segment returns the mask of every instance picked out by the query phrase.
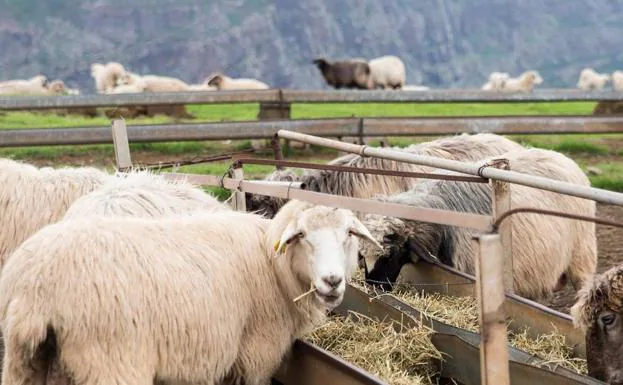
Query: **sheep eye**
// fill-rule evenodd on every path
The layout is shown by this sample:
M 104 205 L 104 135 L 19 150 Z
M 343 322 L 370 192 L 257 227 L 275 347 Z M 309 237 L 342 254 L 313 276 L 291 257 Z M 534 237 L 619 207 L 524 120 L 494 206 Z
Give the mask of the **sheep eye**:
M 616 314 L 612 313 L 608 313 L 606 314 L 601 316 L 600 319 L 603 325 L 605 326 L 609 326 L 613 325 L 616 319 Z

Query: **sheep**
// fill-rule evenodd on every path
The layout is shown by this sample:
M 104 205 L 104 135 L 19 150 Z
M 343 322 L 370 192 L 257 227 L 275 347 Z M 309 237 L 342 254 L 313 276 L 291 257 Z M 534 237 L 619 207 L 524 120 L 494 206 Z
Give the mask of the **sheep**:
M 506 92 L 531 92 L 535 86 L 544 83 L 542 78 L 537 71 L 526 71 L 517 78 L 508 78 L 503 84 L 501 91 Z
M 390 55 L 388 56 L 384 56 L 370 60 L 368 63 L 370 70 L 368 89 L 384 88 L 399 89 L 405 85 L 406 79 L 406 72 L 404 63 L 399 57 Z
M 128 73 L 119 79 L 118 85 L 132 85 L 144 83 L 144 92 L 183 92 L 189 90 L 189 85 L 183 81 L 177 78 L 154 75 L 150 75 L 140 76 L 132 73 Z
M 371 71 L 368 63 L 357 60 L 347 60 L 331 62 L 324 58 L 316 58 L 313 62 L 321 72 L 327 84 L 336 89 L 345 88 L 368 89 L 369 85 L 369 80 Z
M 2 383 L 34 383 L 37 378 L 54 377 L 82 384 L 218 383 L 231 380 L 248 384 L 267 384 L 295 340 L 325 319 L 327 313 L 342 302 L 347 281 L 357 267 L 358 238 L 371 239 L 369 233 L 350 211 L 292 201 L 271 221 L 250 213 L 228 212 L 157 218 L 88 218 L 63 221 L 45 228 L 29 239 L 12 255 L 0 278 L 0 319 L 6 347 Z M 311 287 L 316 290 L 295 303 L 294 299 Z
M 39 169 L 31 165 L 20 163 L 12 160 L 0 158 L 0 205 L 2 212 L 2 219 L 0 223 L 0 269 L 11 252 L 27 238 L 43 227 L 61 219 L 71 204 L 80 197 L 96 189 L 114 177 L 94 168 L 63 168 L 59 169 L 45 168 Z
M 611 76 L 613 87 L 616 91 L 623 91 L 623 71 L 614 71 Z
M 595 227 L 593 223 L 533 214 L 518 214 L 510 217 L 513 229 L 513 252 L 514 288 L 517 293 L 528 298 L 538 298 L 552 294 L 561 278 L 568 277 L 577 289 L 595 272 L 597 259 Z M 410 262 L 416 262 L 421 258 L 429 260 L 433 257 L 468 274 L 474 274 L 474 251 L 471 238 L 475 233 L 468 229 L 366 214 L 362 221 L 377 240 L 384 245 L 382 253 L 363 245 L 360 255 L 366 267 L 366 278 L 371 282 L 395 282 L 403 265 Z M 377 197 L 376 200 L 431 208 L 491 215 L 491 189 L 490 184 L 429 180 L 419 183 L 410 191 L 387 197 Z M 500 157 L 509 160 L 511 169 L 518 172 L 569 182 L 584 186 L 590 186 L 590 182 L 582 170 L 574 161 L 559 153 L 539 148 L 508 152 Z M 511 206 L 540 208 L 591 216 L 595 216 L 596 202 L 517 185 L 511 185 Z
M 584 90 L 598 90 L 603 89 L 606 84 L 610 79 L 610 75 L 597 73 L 593 68 L 586 68 L 581 71 L 577 84 L 577 88 Z
M 68 209 L 62 220 L 75 219 L 90 215 L 103 216 L 132 216 L 157 217 L 201 211 L 219 212 L 232 210 L 229 206 L 220 202 L 211 195 L 185 182 L 178 182 L 168 181 L 162 176 L 142 171 L 134 171 L 129 173 L 117 175 L 117 178 L 98 189 L 76 200 Z
M 208 86 L 214 87 L 218 90 L 264 90 L 270 88 L 267 84 L 255 79 L 243 78 L 232 78 L 220 73 L 214 73 L 205 81 Z
M 484 84 L 481 88 L 482 90 L 493 91 L 501 91 L 503 88 L 505 83 L 510 77 L 509 73 L 503 72 L 493 72 L 489 75 L 488 82 Z
M 105 64 L 95 63 L 91 65 L 91 75 L 95 81 L 96 91 L 101 94 L 108 93 L 116 87 L 118 80 L 126 74 L 126 70 L 120 63 L 114 62 L 109 62 Z
M 591 280 L 587 281 L 577 295 L 578 299 L 571 309 L 574 325 L 585 333 L 588 370 L 588 375 L 602 381 L 612 384 L 621 384 L 621 374 L 623 370 L 620 357 L 623 352 L 623 346 L 621 338 L 623 303 L 623 265 L 618 265 L 599 275 L 595 275 Z
M 0 95 L 8 95 L 12 94 L 17 95 L 42 95 L 47 93 L 48 79 L 43 75 L 38 75 L 26 80 L 13 80 L 2 82 L 0 82 Z
M 306 173 L 299 179 L 306 184 L 306 189 L 326 193 L 361 198 L 371 198 L 378 194 L 388 195 L 409 190 L 417 180 L 410 178 L 365 174 L 346 173 L 324 170 L 314 170 Z M 412 145 L 404 149 L 394 148 L 416 154 L 425 155 L 454 160 L 478 160 L 484 157 L 499 155 L 514 150 L 524 149 L 521 145 L 503 137 L 493 134 L 483 134 L 469 135 L 465 134 Z M 433 172 L 433 168 L 371 157 L 363 157 L 353 154 L 349 154 L 333 160 L 328 164 L 332 165 L 400 171 L 425 172 Z M 251 195 L 247 201 L 247 209 L 257 211 L 270 218 L 275 215 L 276 211 L 284 201 L 280 198 L 262 197 Z M 279 170 L 275 175 L 268 176 L 267 180 L 279 180 L 279 175 L 285 175 L 285 181 L 291 181 L 293 174 L 287 174 Z

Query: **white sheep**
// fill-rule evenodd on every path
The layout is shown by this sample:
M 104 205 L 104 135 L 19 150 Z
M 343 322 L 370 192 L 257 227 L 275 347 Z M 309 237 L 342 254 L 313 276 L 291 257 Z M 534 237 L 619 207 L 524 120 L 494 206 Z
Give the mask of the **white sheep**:
M 0 82 L 0 95 L 7 95 L 11 94 L 18 95 L 43 95 L 48 93 L 47 87 L 48 83 L 47 78 L 43 75 L 38 75 L 26 80 L 13 80 Z
M 510 77 L 509 73 L 503 72 L 493 72 L 489 75 L 488 82 L 484 84 L 481 88 L 482 90 L 493 91 L 499 91 L 503 88 L 505 83 Z
M 267 84 L 255 79 L 243 78 L 232 78 L 220 73 L 217 73 L 210 76 L 206 81 L 208 86 L 212 86 L 219 90 L 261 90 L 270 88 Z
M 610 81 L 610 75 L 597 73 L 593 68 L 586 68 L 581 71 L 577 84 L 577 87 L 583 90 L 598 90 L 603 89 L 607 82 Z
M 59 169 L 45 168 L 39 169 L 31 165 L 20 163 L 12 160 L 0 158 L 0 205 L 2 212 L 0 223 L 0 269 L 13 250 L 27 238 L 46 225 L 56 222 L 61 219 L 71 204 L 77 199 L 101 186 L 113 177 L 99 170 L 92 168 L 63 168 Z
M 215 212 L 232 210 L 229 206 L 220 202 L 211 195 L 183 181 L 167 181 L 163 176 L 143 171 L 134 171 L 129 173 L 122 173 L 102 187 L 76 200 L 69 208 L 64 216 L 64 220 L 81 218 L 87 216 L 111 216 L 156 217 L 197 212 Z
M 89 218 L 65 221 L 47 227 L 28 240 L 12 255 L 0 278 L 0 320 L 6 346 L 2 382 L 6 384 L 25 384 L 47 375 L 82 384 L 150 384 L 154 382 L 212 384 L 231 380 L 248 384 L 268 384 L 295 339 L 325 319 L 326 313 L 341 303 L 347 282 L 357 265 L 358 237 L 370 238 L 369 233 L 350 211 L 291 201 L 272 222 L 250 213 L 230 212 L 161 218 Z M 311 285 L 316 290 L 295 303 L 294 299 L 309 290 Z
M 373 89 L 380 88 L 384 89 L 386 88 L 399 89 L 403 87 L 406 81 L 406 72 L 404 63 L 398 56 L 388 55 L 370 60 L 368 63 L 370 69 L 369 84 L 368 88 Z
M 503 84 L 501 91 L 508 92 L 531 92 L 535 86 L 539 85 L 543 83 L 543 79 L 537 71 L 526 71 L 516 78 L 508 78 Z
M 623 71 L 614 71 L 611 76 L 613 87 L 616 91 L 623 91 Z
M 114 62 L 109 62 L 106 64 L 95 63 L 91 65 L 91 75 L 95 81 L 96 89 L 98 93 L 110 93 L 116 86 L 118 81 L 126 72 L 125 68 L 120 63 Z

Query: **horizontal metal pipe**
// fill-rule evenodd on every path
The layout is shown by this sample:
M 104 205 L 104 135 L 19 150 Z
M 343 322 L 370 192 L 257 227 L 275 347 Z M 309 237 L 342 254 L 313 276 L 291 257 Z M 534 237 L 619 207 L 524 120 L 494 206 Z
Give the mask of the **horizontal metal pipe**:
M 48 96 L 0 96 L 0 110 L 24 110 L 68 108 L 142 106 L 188 104 L 270 102 L 275 103 L 327 103 L 331 102 L 348 103 L 380 103 L 415 102 L 419 103 L 472 102 L 478 103 L 497 102 L 537 102 L 623 100 L 623 93 L 615 91 L 595 91 L 542 89 L 527 93 L 504 93 L 490 92 L 474 89 L 465 89 L 459 90 L 445 89 L 422 91 L 401 91 L 379 90 L 372 91 L 348 90 L 304 90 L 273 89 L 256 91 L 219 91 L 197 92 L 122 94 L 106 95 Z
M 481 168 L 482 164 L 463 162 L 409 153 L 387 148 L 376 148 L 337 141 L 285 130 L 280 130 L 278 134 L 280 138 L 288 139 L 316 145 L 328 147 L 343 151 L 362 155 L 439 168 L 482 177 L 509 182 L 591 200 L 602 203 L 619 205 L 623 206 L 623 194 L 596 188 L 586 187 L 542 177 L 524 174 L 512 171 L 498 169 L 491 167 Z

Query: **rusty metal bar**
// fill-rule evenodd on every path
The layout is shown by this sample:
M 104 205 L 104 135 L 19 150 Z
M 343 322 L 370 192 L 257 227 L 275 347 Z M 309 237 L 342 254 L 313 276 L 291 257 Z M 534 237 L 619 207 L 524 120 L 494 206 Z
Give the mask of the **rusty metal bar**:
M 285 130 L 280 130 L 278 134 L 284 138 L 336 149 L 361 155 L 374 157 L 439 168 L 481 177 L 513 183 L 581 198 L 593 200 L 598 202 L 623 206 L 623 194 L 596 188 L 582 186 L 575 184 L 527 174 L 493 168 L 483 164 L 463 162 L 422 155 L 418 155 L 386 148 L 382 149 L 346 143 Z

